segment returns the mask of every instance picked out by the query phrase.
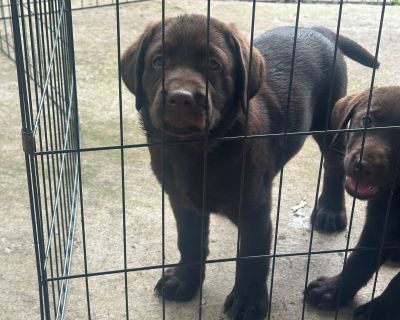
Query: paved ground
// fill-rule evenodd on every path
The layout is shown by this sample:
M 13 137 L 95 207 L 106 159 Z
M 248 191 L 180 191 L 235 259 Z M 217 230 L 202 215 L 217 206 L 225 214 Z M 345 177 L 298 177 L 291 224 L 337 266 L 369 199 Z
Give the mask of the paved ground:
M 21 149 L 18 95 L 14 65 L 0 54 L 0 122 L 1 126 L 0 185 L 0 319 L 39 319 L 36 272 L 33 251 L 31 226 L 27 198 L 23 153 Z M 119 145 L 119 128 L 115 10 L 111 7 L 107 8 L 73 12 L 74 23 L 79 101 L 84 146 Z M 85 153 L 82 158 L 83 165 L 84 203 L 88 257 L 89 272 L 122 269 L 123 256 L 119 151 Z M 161 255 L 161 191 L 150 170 L 148 151 L 144 149 L 126 151 L 126 177 L 128 261 L 129 267 L 149 266 L 160 263 Z M 307 252 L 310 234 L 308 219 L 313 205 L 317 180 L 319 155 L 315 143 L 310 139 L 299 155 L 294 158 L 285 169 L 277 249 L 278 253 Z M 272 319 L 292 320 L 301 318 L 306 262 L 305 256 L 276 259 L 272 308 Z M 123 319 L 125 314 L 123 274 L 90 278 L 89 284 L 92 319 Z M 162 303 L 153 293 L 153 287 L 160 275 L 160 270 L 130 273 L 128 278 L 130 319 L 162 319 Z M 399 84 L 400 80 L 397 54 L 400 50 L 400 32 L 400 7 L 387 7 L 380 54 L 381 67 L 376 78 L 377 85 Z M 380 14 L 380 6 L 345 5 L 343 10 L 342 33 L 361 43 L 374 53 Z M 233 283 L 234 263 L 208 265 L 202 304 L 203 319 L 224 319 L 222 304 Z M 121 7 L 121 44 L 123 49 L 138 36 L 148 22 L 160 19 L 160 1 L 151 1 Z M 235 253 L 236 229 L 222 217 L 212 216 L 210 242 L 210 259 L 232 257 Z M 294 24 L 296 11 L 295 4 L 274 4 L 258 3 L 256 18 L 256 34 L 277 26 Z M 228 22 L 233 22 L 248 35 L 250 26 L 251 3 L 223 1 L 212 3 L 212 15 Z M 322 25 L 335 29 L 338 9 L 337 5 L 301 5 L 300 25 Z M 84 280 L 71 280 L 66 310 L 66 319 L 86 319 L 87 313 Z M 133 97 L 123 89 L 125 144 L 145 141 L 138 126 Z M 322 274 L 333 274 L 341 269 L 343 254 L 317 255 L 311 259 L 310 279 Z M 349 72 L 349 92 L 355 92 L 370 86 L 371 71 L 348 60 Z M 197 317 L 199 300 L 184 304 L 166 303 L 166 319 L 188 319 Z M 184 12 L 206 13 L 206 1 L 167 1 L 166 12 L 169 17 Z M 167 204 L 166 227 L 166 262 L 177 262 L 176 234 L 172 215 Z M 313 249 L 344 248 L 347 232 L 329 236 L 316 234 Z M 78 223 L 75 243 L 72 273 L 77 274 L 83 272 L 81 231 Z M 352 245 L 356 242 L 364 218 L 363 203 L 357 203 L 354 226 L 351 237 Z M 372 286 L 368 286 L 357 295 L 354 305 L 340 312 L 339 319 L 349 319 L 353 306 L 369 299 Z M 378 291 L 382 290 L 398 268 L 384 267 L 379 277 Z M 333 313 L 322 313 L 307 307 L 305 319 L 333 319 Z M 295 215 L 290 208 L 303 200 L 307 201 L 300 215 Z M 275 182 L 273 212 L 273 220 L 276 216 L 277 182 Z M 346 204 L 351 207 L 351 198 Z

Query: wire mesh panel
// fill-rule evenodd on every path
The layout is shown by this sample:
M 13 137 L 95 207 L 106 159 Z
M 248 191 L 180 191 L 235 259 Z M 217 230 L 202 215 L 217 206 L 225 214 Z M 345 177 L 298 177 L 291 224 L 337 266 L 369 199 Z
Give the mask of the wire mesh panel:
M 367 133 L 371 129 L 366 126 L 356 129 L 329 129 L 329 113 L 323 121 L 324 127 L 289 131 L 289 117 L 295 98 L 292 94 L 297 64 L 299 24 L 302 2 L 296 2 L 293 41 L 288 50 L 290 58 L 289 73 L 285 96 L 281 97 L 282 117 L 282 131 L 249 133 L 249 117 L 253 116 L 249 96 L 249 84 L 244 81 L 258 71 L 251 68 L 255 54 L 253 50 L 257 1 L 251 1 L 250 35 L 248 56 L 240 57 L 248 67 L 242 75 L 241 83 L 244 87 L 240 122 L 244 128 L 242 134 L 213 136 L 209 127 L 210 121 L 208 107 L 210 95 L 210 64 L 215 62 L 211 56 L 211 1 L 207 1 L 205 44 L 204 100 L 205 128 L 203 136 L 190 139 L 166 139 L 164 120 L 161 126 L 160 137 L 150 137 L 143 143 L 126 143 L 124 127 L 123 104 L 121 25 L 120 4 L 140 1 L 58 1 L 25 1 L 1 3 L 7 19 L 7 10 L 12 13 L 14 44 L 10 46 L 8 38 L 11 29 L 4 24 L 4 31 L 1 35 L 3 53 L 10 55 L 14 47 L 18 74 L 22 124 L 22 137 L 25 154 L 33 233 L 35 245 L 41 313 L 41 319 L 62 319 L 66 310 L 69 282 L 82 279 L 84 295 L 78 302 L 88 319 L 95 318 L 96 290 L 105 295 L 114 290 L 89 286 L 89 280 L 119 275 L 123 278 L 116 289 L 122 297 L 122 318 L 128 319 L 135 315 L 135 302 L 130 295 L 133 290 L 142 290 L 130 283 L 129 275 L 155 270 L 162 275 L 156 287 L 163 298 L 159 301 L 160 318 L 167 319 L 165 291 L 168 274 L 166 267 L 194 267 L 201 279 L 206 266 L 228 263 L 235 264 L 234 277 L 237 282 L 243 271 L 242 265 L 261 260 L 260 269 L 269 264 L 267 301 L 268 319 L 274 318 L 274 297 L 276 293 L 277 261 L 284 258 L 303 257 L 305 262 L 303 289 L 307 289 L 313 256 L 343 252 L 345 265 L 348 253 L 356 250 L 350 244 L 354 207 L 353 201 L 349 230 L 344 248 L 314 249 L 314 226 L 312 222 L 306 251 L 279 252 L 278 245 L 283 197 L 284 165 L 290 151 L 288 141 L 312 135 L 319 138 L 322 154 L 319 158 L 314 203 L 316 207 L 322 184 L 324 157 L 328 137 L 340 133 L 363 132 L 362 151 Z M 118 128 L 117 143 L 92 147 L 82 146 L 78 108 L 73 29 L 71 11 L 77 9 L 115 5 L 115 17 L 116 51 L 117 117 Z M 87 251 L 84 200 L 81 157 L 94 157 L 103 152 L 111 163 L 113 150 L 117 157 L 119 177 L 113 177 L 120 189 L 119 208 L 122 228 L 117 229 L 121 236 L 118 267 L 96 270 L 87 267 L 91 258 Z M 161 185 L 159 215 L 161 221 L 160 234 L 159 263 L 130 266 L 130 248 L 127 209 L 127 159 L 130 152 L 147 148 L 158 150 L 160 170 L 159 179 Z M 166 217 L 167 153 L 177 146 L 183 148 L 196 148 L 200 157 L 196 157 L 201 184 L 197 197 L 200 216 L 195 231 L 199 231 L 196 239 L 201 249 L 197 259 L 171 264 L 166 258 Z M 282 152 L 276 155 L 278 187 L 278 194 L 270 232 L 272 243 L 254 254 L 243 252 L 243 239 L 254 231 L 243 230 L 241 221 L 247 217 L 246 184 L 249 174 L 247 146 L 274 139 L 282 148 Z M 207 258 L 204 248 L 207 244 L 208 228 L 209 179 L 215 178 L 207 174 L 215 157 L 213 146 L 224 143 L 241 144 L 233 156 L 238 162 L 237 197 L 231 201 L 236 203 L 234 220 L 238 226 L 235 242 L 234 254 L 225 258 Z M 162 91 L 166 93 L 166 45 L 166 1 L 159 1 L 160 56 L 157 64 Z M 334 45 L 331 64 L 328 69 L 329 85 L 324 97 L 329 101 L 327 108 L 332 104 L 342 12 L 344 1 L 339 1 L 335 34 L 331 40 Z M 75 233 L 79 229 L 82 242 L 82 270 L 71 271 Z M 373 61 L 377 62 L 386 2 L 382 1 Z M 203 286 L 200 282 L 195 311 L 197 319 L 204 319 Z M 375 64 L 371 78 L 367 115 L 368 119 L 375 78 Z M 298 313 L 293 318 L 307 319 L 305 299 Z M 161 96 L 163 119 L 167 108 L 166 95 Z M 380 247 L 369 247 L 368 250 L 378 250 L 380 255 L 383 249 L 383 241 Z M 231 294 L 234 298 L 241 293 L 235 287 Z M 110 224 L 117 219 L 113 216 L 105 222 Z M 376 274 L 372 296 L 374 296 L 377 278 Z M 110 320 L 118 317 L 114 314 L 110 314 Z M 112 250 L 119 246 L 113 242 Z M 340 314 L 337 307 L 335 318 Z M 99 189 L 107 187 L 101 184 Z M 78 222 L 81 228 L 75 228 Z M 242 307 L 235 305 L 232 309 Z
M 48 284 L 47 277 L 66 277 L 70 271 L 79 192 L 79 157 L 78 153 L 57 153 L 57 151 L 68 149 L 79 149 L 79 124 L 76 106 L 76 94 L 70 1 L 45 1 L 41 2 L 19 1 L 11 1 L 10 6 L 14 31 L 16 64 L 17 65 L 22 124 L 22 137 L 25 154 L 27 174 L 38 277 L 41 314 L 42 319 L 58 319 L 62 318 L 69 281 L 65 279 Z M 41 152 L 49 152 L 45 155 L 40 155 Z
M 11 12 L 9 0 L 0 0 L 0 25 L 1 23 L 0 30 L 0 51 L 7 55 L 10 59 L 14 59 L 13 41 L 12 36 Z

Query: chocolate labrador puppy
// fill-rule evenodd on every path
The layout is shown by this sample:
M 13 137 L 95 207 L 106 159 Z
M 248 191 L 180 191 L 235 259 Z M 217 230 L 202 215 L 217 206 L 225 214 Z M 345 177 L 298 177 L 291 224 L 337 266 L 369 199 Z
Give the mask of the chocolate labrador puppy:
M 339 48 L 335 67 L 331 100 L 329 96 L 334 49 L 333 41 L 335 34 L 324 28 L 309 29 L 299 28 L 291 98 L 288 102 L 294 34 L 294 27 L 278 28 L 263 34 L 255 40 L 251 56 L 248 42 L 236 28 L 214 19 L 210 20 L 209 47 L 207 51 L 207 17 L 199 15 L 183 15 L 165 20 L 165 45 L 163 49 L 161 23 L 150 24 L 135 43 L 127 49 L 122 58 L 122 76 L 127 87 L 136 95 L 136 106 L 140 113 L 143 127 L 149 142 L 160 142 L 162 138 L 175 141 L 165 145 L 164 150 L 159 144 L 149 147 L 152 168 L 159 181 L 163 182 L 175 216 L 178 233 L 178 246 L 181 255 L 180 266 L 167 270 L 155 289 L 167 299 L 185 301 L 194 297 L 205 276 L 203 263 L 208 253 L 208 236 L 209 216 L 211 212 L 224 214 L 240 228 L 239 258 L 235 284 L 225 303 L 225 312 L 234 319 L 261 319 L 267 314 L 268 294 L 266 283 L 271 239 L 271 187 L 273 178 L 280 169 L 303 145 L 306 136 L 290 136 L 276 135 L 262 139 L 219 139 L 225 137 L 267 134 L 324 129 L 326 118 L 333 103 L 346 94 L 346 67 L 342 52 L 359 62 L 371 67 L 377 66 L 374 57 L 354 42 L 344 37 L 339 37 Z M 343 178 L 333 174 L 340 163 L 328 157 L 325 188 L 314 214 L 319 229 L 332 231 L 344 229 L 346 221 L 343 203 Z M 204 139 L 207 135 L 208 140 L 206 157 L 207 165 L 204 173 Z M 322 148 L 322 138 L 316 139 Z M 242 166 L 245 171 L 242 184 Z M 326 197 L 333 192 L 335 198 Z M 248 107 L 248 122 L 245 115 Z M 163 66 L 165 84 L 163 88 Z
M 360 288 L 364 286 L 384 262 L 392 256 L 399 256 L 400 250 L 400 183 L 397 166 L 400 147 L 399 131 L 395 130 L 367 131 L 362 159 L 360 160 L 363 132 L 356 132 L 346 135 L 344 164 L 346 176 L 346 189 L 349 194 L 359 199 L 368 200 L 366 221 L 359 241 L 355 249 L 361 249 L 351 253 L 343 270 L 339 275 L 332 277 L 321 277 L 310 283 L 306 292 L 306 297 L 309 303 L 319 308 L 330 309 L 345 305 L 351 301 Z M 366 117 L 369 95 L 369 90 L 359 94 L 353 95 L 340 99 L 335 105 L 332 115 L 332 128 L 346 128 L 350 120 L 350 128 L 400 126 L 400 87 L 377 87 L 373 92 L 369 117 Z M 356 309 L 354 313 L 354 318 L 360 320 L 400 320 L 400 272 L 390 283 L 382 295 Z M 383 240 L 384 247 L 380 256 L 379 249 Z M 385 221 L 387 213 L 386 232 L 384 236 Z M 343 134 L 341 140 L 345 139 Z

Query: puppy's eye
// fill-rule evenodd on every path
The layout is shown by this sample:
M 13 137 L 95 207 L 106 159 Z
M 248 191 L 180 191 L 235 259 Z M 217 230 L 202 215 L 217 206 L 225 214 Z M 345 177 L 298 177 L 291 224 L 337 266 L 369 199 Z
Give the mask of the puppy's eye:
M 208 62 L 208 66 L 209 70 L 214 71 L 218 71 L 222 70 L 222 67 L 220 63 L 217 59 L 213 58 L 210 58 Z
M 152 61 L 152 65 L 157 68 L 161 68 L 163 64 L 163 60 L 161 55 L 158 55 L 154 57 Z
M 372 121 L 371 117 L 369 116 L 365 116 L 361 119 L 361 123 L 363 127 L 367 128 L 371 127 Z

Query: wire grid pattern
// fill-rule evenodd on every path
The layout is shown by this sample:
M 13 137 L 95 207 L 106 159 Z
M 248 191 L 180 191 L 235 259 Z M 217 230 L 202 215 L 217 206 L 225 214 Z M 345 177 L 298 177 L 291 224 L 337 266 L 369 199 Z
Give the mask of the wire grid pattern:
M 25 153 L 26 166 L 39 287 L 39 299 L 42 319 L 62 319 L 68 288 L 68 280 L 64 279 L 49 283 L 46 279 L 53 276 L 67 277 L 71 268 L 73 243 L 78 205 L 79 185 L 78 181 L 79 153 L 59 154 L 40 156 L 35 155 L 35 151 L 62 150 L 68 148 L 78 149 L 79 143 L 79 124 L 76 106 L 76 93 L 70 4 L 66 1 L 26 2 L 10 1 L 13 25 L 21 111 L 23 144 Z
M 125 174 L 124 151 L 130 148 L 142 148 L 160 145 L 164 153 L 165 147 L 174 144 L 200 144 L 204 145 L 203 180 L 203 212 L 207 201 L 206 196 L 207 145 L 212 142 L 218 141 L 264 139 L 273 136 L 281 136 L 285 139 L 294 135 L 326 135 L 330 133 L 363 131 L 362 158 L 366 132 L 376 130 L 399 130 L 399 126 L 298 132 L 287 132 L 258 135 L 249 135 L 230 137 L 197 139 L 161 141 L 157 143 L 125 144 L 123 131 L 121 65 L 118 61 L 120 144 L 90 148 L 80 148 L 79 116 L 75 72 L 73 29 L 71 14 L 72 5 L 69 0 L 33 2 L 28 1 L 12 2 L 10 7 L 12 12 L 21 109 L 22 127 L 25 150 L 27 175 L 38 276 L 41 319 L 63 319 L 69 279 L 85 279 L 87 318 L 92 319 L 89 282 L 87 278 L 113 274 L 124 274 L 125 316 L 129 319 L 128 273 L 139 271 L 159 269 L 164 273 L 165 268 L 182 264 L 165 264 L 165 205 L 164 182 L 162 180 L 162 264 L 130 268 L 127 264 L 127 249 L 125 199 Z M 81 180 L 81 153 L 102 150 L 120 150 L 124 255 L 124 266 L 120 269 L 89 272 L 87 266 L 83 196 L 83 188 Z M 354 251 L 349 244 L 354 211 L 354 200 L 351 212 L 347 243 L 344 249 L 313 251 L 313 239 L 314 225 L 312 225 L 308 251 L 278 254 L 276 250 L 283 175 L 283 166 L 279 178 L 279 192 L 275 230 L 272 253 L 260 256 L 239 256 L 240 227 L 237 236 L 237 257 L 205 260 L 206 264 L 229 262 L 237 262 L 241 259 L 271 258 L 272 266 L 270 274 L 270 312 L 273 291 L 275 259 L 279 257 L 307 256 L 306 287 L 309 279 L 311 255 L 344 252 L 344 266 L 348 253 Z M 84 273 L 69 274 L 72 261 L 72 248 L 78 210 L 81 215 L 81 226 L 83 242 Z M 291 95 L 298 25 L 302 2 L 298 2 L 294 38 L 290 79 L 286 110 L 290 109 Z M 375 59 L 378 59 L 380 41 L 386 4 L 385 0 L 382 4 L 379 32 L 377 36 Z M 116 11 L 118 56 L 121 56 L 119 4 L 116 0 Z M 334 60 L 335 65 L 343 2 L 339 3 Z M 165 49 L 165 0 L 160 3 L 162 26 L 162 45 Z M 246 155 L 244 151 L 241 179 L 239 218 L 241 214 Z M 256 4 L 253 0 L 250 44 L 253 44 Z M 319 193 L 323 160 L 321 155 L 315 200 Z M 371 82 L 367 116 L 369 112 L 375 77 L 374 69 Z M 198 318 L 202 319 L 202 286 L 198 308 Z M 383 244 L 378 248 L 364 248 L 356 250 L 383 250 Z M 246 101 L 246 129 L 248 119 L 249 101 Z M 207 19 L 210 20 L 210 0 L 208 0 Z M 375 293 L 378 271 L 375 277 L 372 298 Z M 162 314 L 165 320 L 165 300 L 163 299 Z M 331 77 L 330 98 L 333 86 L 333 67 Z M 305 317 L 305 304 L 303 303 L 301 319 Z M 165 76 L 163 67 L 162 82 L 165 87 Z M 386 219 L 390 208 L 391 198 L 389 198 Z M 207 33 L 207 44 L 209 44 L 209 27 Z M 325 119 L 327 129 L 329 119 Z M 250 67 L 252 58 L 250 51 Z M 268 319 L 272 318 L 269 311 Z M 339 318 L 336 311 L 335 319 Z M 207 49 L 207 63 L 209 54 Z
M 0 51 L 12 60 L 15 60 L 15 55 L 12 37 L 11 8 L 10 0 L 0 0 Z M 77 10 L 92 9 L 117 5 L 117 0 L 73 0 L 71 3 L 71 10 Z M 383 0 L 344 0 L 345 3 L 364 4 L 382 4 Z M 317 3 L 336 4 L 340 3 L 340 0 L 303 0 L 302 3 Z M 283 3 L 297 2 L 297 0 L 258 0 L 258 2 Z M 137 3 L 151 0 L 124 0 L 118 1 L 118 5 Z M 386 4 L 399 4 L 399 1 L 389 0 Z M 38 3 L 50 2 L 53 0 L 42 0 Z M 245 1 L 250 2 L 253 0 L 236 0 L 239 1 Z M 29 6 L 25 5 L 27 11 Z M 220 2 L 225 0 L 216 0 Z
M 14 61 L 15 57 L 12 35 L 11 10 L 11 0 L 0 0 L 0 51 Z M 151 0 L 124 0 L 120 1 L 112 0 L 73 0 L 71 3 L 71 10 L 77 10 L 92 9 L 104 7 L 113 6 L 118 2 L 119 5 L 148 1 Z M 345 3 L 364 4 L 382 4 L 383 0 L 344 0 Z M 340 0 L 303 0 L 302 3 L 317 3 L 336 4 L 340 3 Z M 297 0 L 258 0 L 258 2 L 283 3 L 297 2 Z M 385 3 L 388 4 L 399 4 L 399 2 L 394 0 L 390 0 Z M 50 2 L 53 0 L 43 0 L 38 3 Z M 239 1 L 245 1 L 250 2 L 253 0 L 236 0 Z M 25 7 L 28 11 L 28 7 L 25 3 Z M 225 0 L 216 0 L 220 2 Z

